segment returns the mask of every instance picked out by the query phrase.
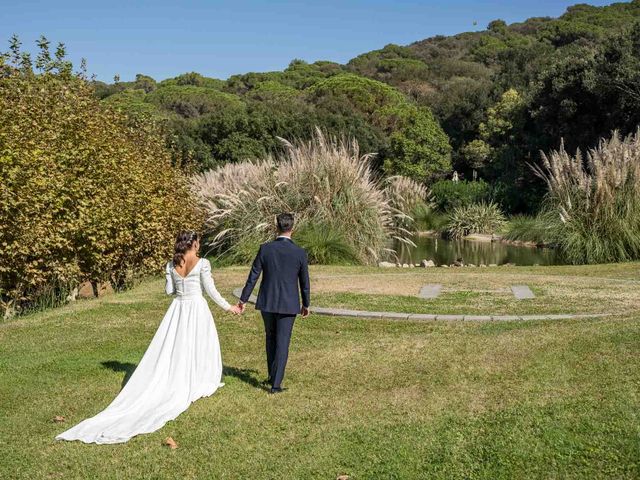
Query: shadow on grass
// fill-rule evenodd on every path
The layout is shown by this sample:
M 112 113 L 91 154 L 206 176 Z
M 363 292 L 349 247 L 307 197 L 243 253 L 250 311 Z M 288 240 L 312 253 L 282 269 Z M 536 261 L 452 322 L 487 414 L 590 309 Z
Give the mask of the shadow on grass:
M 229 366 L 225 366 L 223 369 L 223 375 L 234 377 L 251 386 L 258 389 L 269 390 L 268 386 L 257 378 L 257 370 L 253 369 L 245 369 Z M 116 372 L 124 372 L 125 374 L 121 384 L 121 388 L 124 387 L 135 370 L 138 365 L 131 363 L 124 363 L 119 361 L 112 360 L 100 362 L 102 366 L 110 369 Z
M 102 366 L 110 369 L 116 372 L 125 372 L 125 375 L 122 381 L 121 385 L 121 389 L 125 386 L 137 366 L 136 364 L 130 363 L 124 363 L 113 360 L 101 362 Z
M 229 366 L 223 366 L 223 376 L 229 376 L 234 377 L 255 388 L 265 390 L 269 390 L 269 386 L 265 383 L 261 382 L 257 377 L 257 370 L 253 369 L 246 369 Z

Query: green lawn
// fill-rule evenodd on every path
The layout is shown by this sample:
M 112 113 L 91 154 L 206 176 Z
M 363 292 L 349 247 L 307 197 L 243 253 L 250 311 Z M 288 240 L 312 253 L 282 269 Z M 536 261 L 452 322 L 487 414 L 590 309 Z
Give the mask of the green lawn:
M 640 478 L 640 315 L 638 264 L 606 266 L 473 269 L 430 269 L 312 268 L 314 304 L 378 310 L 408 310 L 499 313 L 568 311 L 613 312 L 613 317 L 588 320 L 505 322 L 406 322 L 315 316 L 297 321 L 285 384 L 290 390 L 272 398 L 258 384 L 265 378 L 262 323 L 253 308 L 243 317 L 232 317 L 213 307 L 222 346 L 227 385 L 213 396 L 195 402 L 189 410 L 156 433 L 136 437 L 126 444 L 97 446 L 53 441 L 54 435 L 104 408 L 118 392 L 126 375 L 138 362 L 170 301 L 162 292 L 162 280 L 152 279 L 127 292 L 30 315 L 0 325 L 0 478 L 117 478 L 334 479 L 341 473 L 356 479 L 419 478 Z M 218 286 L 230 300 L 232 289 L 242 284 L 247 268 L 214 270 Z M 525 304 L 509 298 L 504 289 L 515 283 L 528 283 L 540 298 Z M 430 303 L 412 298 L 420 284 L 443 283 L 443 297 Z M 180 447 L 172 451 L 160 444 L 169 435 Z M 55 414 L 67 417 L 65 425 L 51 422 Z

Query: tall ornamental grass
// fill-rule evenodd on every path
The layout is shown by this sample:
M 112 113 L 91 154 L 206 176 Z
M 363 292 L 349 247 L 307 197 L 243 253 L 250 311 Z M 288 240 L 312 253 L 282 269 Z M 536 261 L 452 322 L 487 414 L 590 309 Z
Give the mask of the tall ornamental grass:
M 320 263 L 374 263 L 387 249 L 392 238 L 411 244 L 412 219 L 404 210 L 409 210 L 427 199 L 426 189 L 414 182 L 401 176 L 379 181 L 372 170 L 370 162 L 371 155 L 361 155 L 357 141 L 332 138 L 317 130 L 312 140 L 290 142 L 283 140 L 285 152 L 281 157 L 226 165 L 194 177 L 194 188 L 207 214 L 207 231 L 211 250 L 229 262 L 242 263 L 252 259 L 259 244 L 273 238 L 276 214 L 283 212 L 293 212 L 296 217 L 299 243 L 308 248 L 311 260 Z
M 548 222 L 545 215 L 532 216 L 526 215 L 517 215 L 510 218 L 505 228 L 504 238 L 508 240 L 533 242 L 546 244 L 553 243 L 552 233 Z
M 640 259 L 640 129 L 622 140 L 617 132 L 613 132 L 611 139 L 601 139 L 597 147 L 589 150 L 585 159 L 579 150 L 574 157 L 565 152 L 564 146 L 548 155 L 542 154 L 542 167 L 534 166 L 535 172 L 547 183 L 548 189 L 544 205 L 544 215 L 552 232 L 552 236 L 568 262 L 576 264 L 617 262 Z

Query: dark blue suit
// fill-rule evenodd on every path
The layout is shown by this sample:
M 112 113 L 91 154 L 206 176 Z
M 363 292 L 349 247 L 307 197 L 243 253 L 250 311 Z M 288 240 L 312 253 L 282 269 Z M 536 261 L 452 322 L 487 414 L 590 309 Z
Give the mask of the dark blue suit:
M 310 287 L 307 255 L 305 250 L 299 247 L 290 239 L 279 236 L 276 240 L 261 245 L 254 261 L 246 283 L 241 295 L 241 302 L 247 302 L 262 272 L 262 280 L 256 303 L 256 309 L 260 310 L 264 321 L 266 337 L 266 348 L 269 377 L 274 388 L 279 388 L 284 375 L 293 325 L 296 315 L 301 312 L 300 296 L 304 307 L 310 307 Z

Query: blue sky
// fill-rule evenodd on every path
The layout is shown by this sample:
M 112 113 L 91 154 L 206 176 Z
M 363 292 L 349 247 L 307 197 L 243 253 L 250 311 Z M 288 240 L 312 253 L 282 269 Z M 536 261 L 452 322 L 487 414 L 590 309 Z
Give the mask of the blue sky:
M 0 29 L 6 50 L 7 40 L 13 32 L 19 35 L 26 49 L 34 49 L 34 41 L 42 33 L 54 43 L 64 41 L 71 58 L 77 66 L 81 57 L 87 58 L 89 71 L 101 80 L 110 81 L 117 72 L 123 80 L 130 80 L 138 73 L 145 73 L 159 80 L 189 71 L 197 71 L 205 75 L 224 79 L 233 74 L 254 71 L 282 70 L 294 57 L 308 61 L 329 60 L 343 63 L 361 53 L 380 48 L 389 43 L 406 44 L 438 34 L 448 35 L 464 31 L 484 29 L 490 20 L 501 18 L 510 23 L 534 16 L 559 16 L 570 5 L 583 2 L 576 0 L 434 0 L 412 1 L 397 0 L 347 1 L 326 0 L 317 2 L 305 1 L 169 1 L 165 0 L 145 1 L 64 1 L 0 0 Z M 592 0 L 585 3 L 607 6 L 611 1 Z

